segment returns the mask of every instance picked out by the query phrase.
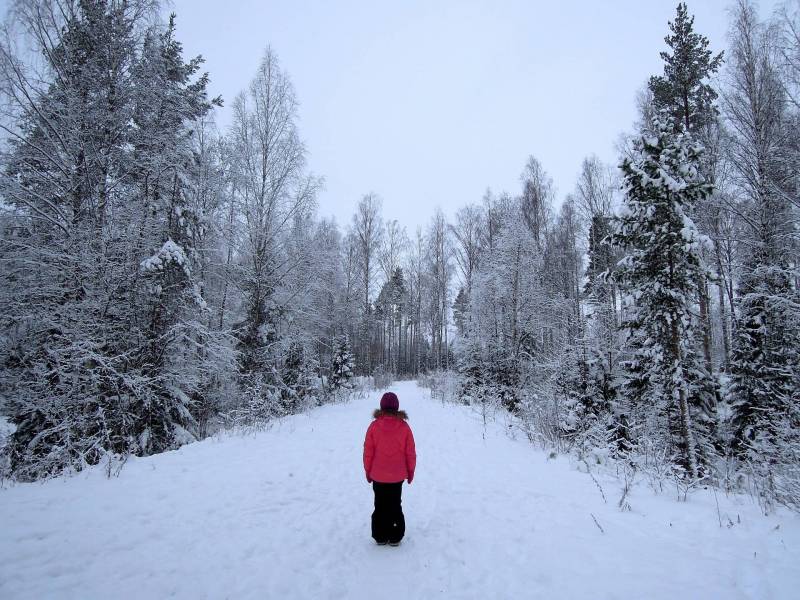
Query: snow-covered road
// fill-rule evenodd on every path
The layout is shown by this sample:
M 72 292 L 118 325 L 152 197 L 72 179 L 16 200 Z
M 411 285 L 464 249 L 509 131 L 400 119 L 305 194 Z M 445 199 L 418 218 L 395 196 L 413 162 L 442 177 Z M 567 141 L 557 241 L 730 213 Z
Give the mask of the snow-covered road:
M 600 479 L 609 503 L 605 504 L 592 478 L 573 469 L 566 458 L 552 460 L 523 440 L 511 440 L 500 424 L 490 424 L 485 433 L 480 418 L 466 408 L 440 404 L 410 381 L 393 386 L 409 415 L 419 451 L 415 484 L 403 488 L 408 533 L 400 548 L 375 546 L 369 534 L 372 493 L 360 467 L 363 436 L 379 396 L 328 406 L 286 420 L 260 435 L 213 438 L 166 454 L 130 461 L 118 478 L 106 479 L 99 470 L 72 478 L 0 489 L 0 598 L 283 598 L 511 598 L 796 598 L 800 584 L 800 519 L 785 512 L 765 519 L 747 498 L 719 498 L 721 515 L 737 524 L 720 528 L 713 496 L 704 491 L 679 504 L 670 492 L 656 497 L 644 484 L 634 489 L 631 512 L 618 511 L 619 482 Z

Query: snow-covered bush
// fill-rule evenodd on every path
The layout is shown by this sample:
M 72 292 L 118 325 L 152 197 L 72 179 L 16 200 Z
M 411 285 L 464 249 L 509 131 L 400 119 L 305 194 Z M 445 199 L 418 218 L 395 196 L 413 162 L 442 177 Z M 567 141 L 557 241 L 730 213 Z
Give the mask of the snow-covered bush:
M 430 371 L 420 376 L 417 381 L 422 386 L 431 390 L 431 397 L 446 402 L 466 402 L 461 393 L 463 385 L 463 377 L 456 372 L 440 370 L 438 371 Z

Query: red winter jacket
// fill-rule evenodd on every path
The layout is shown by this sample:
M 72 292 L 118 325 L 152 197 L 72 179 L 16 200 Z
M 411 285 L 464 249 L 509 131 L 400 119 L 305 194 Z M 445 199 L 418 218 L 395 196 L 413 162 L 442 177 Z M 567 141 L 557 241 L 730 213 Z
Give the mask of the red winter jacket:
M 370 425 L 367 431 L 364 444 L 363 462 L 368 481 L 375 481 L 383 483 L 395 483 L 408 479 L 409 484 L 413 480 L 416 463 L 415 443 L 411 429 L 404 419 L 408 418 L 403 410 L 395 413 L 376 411 L 374 420 Z

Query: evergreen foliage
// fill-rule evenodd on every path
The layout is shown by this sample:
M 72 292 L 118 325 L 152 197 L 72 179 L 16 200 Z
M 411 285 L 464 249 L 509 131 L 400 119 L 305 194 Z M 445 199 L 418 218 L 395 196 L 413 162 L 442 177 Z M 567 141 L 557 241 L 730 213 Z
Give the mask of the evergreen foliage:
M 623 393 L 633 412 L 654 411 L 663 422 L 663 433 L 667 435 L 681 466 L 692 476 L 697 476 L 699 463 L 707 462 L 714 421 L 713 384 L 693 345 L 693 300 L 699 278 L 706 270 L 700 251 L 704 242 L 690 216 L 694 204 L 704 199 L 711 191 L 698 172 L 701 150 L 686 133 L 675 134 L 674 124 L 667 118 L 655 122 L 655 134 L 646 133 L 635 143 L 635 157 L 624 161 L 622 168 L 625 178 L 625 204 L 616 224 L 614 240 L 627 254 L 619 263 L 615 276 L 626 292 L 626 318 L 622 325 L 627 332 L 625 369 L 628 381 Z
M 352 387 L 353 383 L 355 363 L 354 359 L 347 336 L 340 336 L 335 342 L 329 385 L 330 389 L 335 392 Z
M 711 124 L 718 112 L 715 103 L 718 95 L 710 83 L 710 79 L 719 69 L 723 60 L 723 53 L 713 54 L 709 48 L 709 40 L 704 36 L 694 31 L 694 16 L 689 16 L 687 5 L 682 2 L 678 4 L 675 20 L 668 23 L 671 34 L 664 38 L 671 51 L 660 52 L 660 56 L 664 62 L 664 75 L 651 77 L 648 86 L 653 96 L 653 107 L 656 112 L 668 111 L 675 126 L 696 134 Z

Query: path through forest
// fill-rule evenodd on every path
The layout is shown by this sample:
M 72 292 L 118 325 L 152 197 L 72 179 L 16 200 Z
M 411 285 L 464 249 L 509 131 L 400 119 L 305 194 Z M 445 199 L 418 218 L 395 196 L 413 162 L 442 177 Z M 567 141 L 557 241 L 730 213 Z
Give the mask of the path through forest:
M 566 458 L 551 459 L 522 439 L 514 440 L 499 422 L 484 428 L 480 417 L 467 408 L 441 404 L 411 381 L 393 386 L 409 415 L 419 451 L 415 483 L 403 487 L 408 536 L 399 548 L 375 546 L 368 534 L 372 495 L 360 465 L 363 436 L 379 394 L 288 418 L 268 431 L 248 436 L 222 436 L 157 456 L 129 461 L 118 477 L 107 480 L 99 469 L 76 477 L 0 490 L 0 597 L 5 598 L 403 598 L 785 598 L 793 597 L 800 582 L 800 519 L 784 511 L 765 519 L 748 498 L 719 497 L 721 518 L 735 524 L 721 527 L 713 494 L 704 491 L 679 504 L 670 491 L 658 496 L 642 483 L 632 492 L 630 513 L 617 509 L 620 482 L 600 477 L 607 503 L 590 477 L 574 469 Z

